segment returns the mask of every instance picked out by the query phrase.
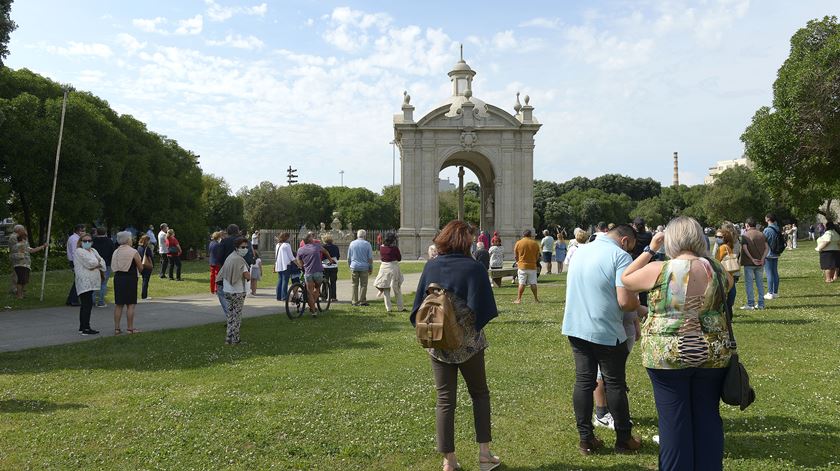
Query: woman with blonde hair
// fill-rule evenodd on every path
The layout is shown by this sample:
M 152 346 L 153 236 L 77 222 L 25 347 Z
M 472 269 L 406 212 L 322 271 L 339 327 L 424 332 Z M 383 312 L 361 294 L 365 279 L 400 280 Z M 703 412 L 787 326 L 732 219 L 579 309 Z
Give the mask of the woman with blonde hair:
M 707 258 L 707 239 L 700 224 L 692 218 L 678 217 L 669 222 L 663 233 L 656 234 L 647 248 L 626 269 L 621 278 L 624 288 L 636 292 L 649 291 L 648 315 L 643 324 L 641 341 L 642 361 L 650 378 L 659 419 L 660 440 L 659 469 L 668 471 L 687 470 L 722 470 L 724 437 L 719 405 L 723 381 L 731 355 L 727 325 L 727 294 L 734 281 L 717 260 Z M 662 262 L 651 261 L 657 250 L 663 246 L 670 260 Z
M 567 250 L 567 254 L 565 258 L 565 262 L 566 270 L 568 271 L 572 261 L 573 256 L 579 247 L 580 246 L 586 244 L 590 236 L 588 232 L 584 230 L 575 229 L 575 239 L 569 245 Z
M 725 256 L 735 256 L 737 261 L 737 254 L 735 250 L 736 241 L 737 239 L 734 230 L 730 228 L 727 224 L 723 224 L 715 233 L 717 252 L 716 250 L 715 257 L 717 261 L 722 262 Z M 736 287 L 740 272 L 730 273 L 734 281 L 730 290 L 727 296 L 727 304 L 732 308 L 734 304 L 736 296 Z

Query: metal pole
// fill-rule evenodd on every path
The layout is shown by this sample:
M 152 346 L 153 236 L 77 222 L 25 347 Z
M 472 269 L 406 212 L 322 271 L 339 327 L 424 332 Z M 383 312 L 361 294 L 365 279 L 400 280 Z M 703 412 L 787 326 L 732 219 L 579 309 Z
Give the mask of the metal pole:
M 345 173 L 342 169 L 339 173 L 341 178 L 341 184 L 342 188 L 344 186 L 343 181 L 343 174 Z
M 60 153 L 63 135 L 63 130 L 64 126 L 68 91 L 65 89 L 63 97 L 62 111 L 61 115 L 60 128 L 56 153 L 54 176 L 48 221 L 45 254 L 42 275 L 42 283 L 40 297 L 40 301 L 44 302 L 45 282 L 49 253 L 51 232 L 51 226 L 52 222 L 57 181 L 57 176 L 59 168 Z
M 465 219 L 464 206 L 464 176 L 465 174 L 463 166 L 460 165 L 458 175 L 459 179 L 458 192 L 458 220 L 462 221 Z
M 395 146 L 396 142 L 397 141 L 393 140 L 389 143 L 392 145 L 392 186 L 395 185 Z

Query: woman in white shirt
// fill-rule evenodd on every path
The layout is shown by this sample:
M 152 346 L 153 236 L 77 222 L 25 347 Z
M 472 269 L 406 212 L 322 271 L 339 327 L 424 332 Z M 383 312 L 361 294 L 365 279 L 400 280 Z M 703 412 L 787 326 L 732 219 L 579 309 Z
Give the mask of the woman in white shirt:
M 490 268 L 495 269 L 502 268 L 504 261 L 504 249 L 501 242 L 500 238 L 494 237 L 491 243 L 492 244 L 489 250 L 490 256 Z
M 292 271 L 297 271 L 297 266 L 293 264 L 295 257 L 292 251 L 291 246 L 288 242 L 290 235 L 287 231 L 279 235 L 276 239 L 277 243 L 275 247 L 275 261 L 274 272 L 278 274 L 278 282 L 276 290 L 276 299 L 279 301 L 285 301 L 287 297 L 288 287 L 289 281 L 291 277 Z M 290 264 L 295 266 L 290 268 Z
M 106 267 L 105 261 L 92 246 L 92 238 L 90 234 L 83 233 L 80 237 L 75 250 L 73 261 L 76 291 L 80 301 L 80 321 L 79 334 L 84 335 L 95 335 L 100 333 L 90 327 L 90 318 L 93 305 L 93 292 L 100 290 Z

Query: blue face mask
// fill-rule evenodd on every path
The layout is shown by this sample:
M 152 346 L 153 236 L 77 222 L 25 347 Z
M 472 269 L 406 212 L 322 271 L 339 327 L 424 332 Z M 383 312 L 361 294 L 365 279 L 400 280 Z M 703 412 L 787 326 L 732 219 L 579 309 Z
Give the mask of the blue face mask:
M 88 249 L 92 248 L 92 242 L 90 241 L 84 241 L 83 243 L 82 241 L 82 246 L 84 249 Z
M 722 245 L 724 243 L 724 239 L 719 237 L 715 239 L 718 245 Z

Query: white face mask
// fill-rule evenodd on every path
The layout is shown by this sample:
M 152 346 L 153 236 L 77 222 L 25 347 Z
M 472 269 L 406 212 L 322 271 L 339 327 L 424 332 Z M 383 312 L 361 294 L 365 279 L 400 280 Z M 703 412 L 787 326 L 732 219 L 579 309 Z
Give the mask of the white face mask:
M 244 257 L 247 254 L 248 250 L 247 248 L 239 248 L 238 247 L 237 252 L 239 255 Z

